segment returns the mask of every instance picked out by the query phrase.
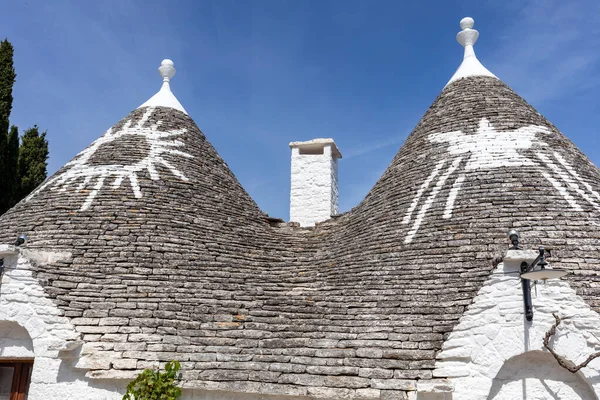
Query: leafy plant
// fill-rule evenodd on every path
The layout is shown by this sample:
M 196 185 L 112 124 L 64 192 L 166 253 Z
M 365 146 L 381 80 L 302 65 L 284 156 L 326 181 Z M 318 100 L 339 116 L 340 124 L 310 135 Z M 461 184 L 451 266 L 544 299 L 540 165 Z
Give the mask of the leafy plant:
M 128 384 L 127 391 L 121 400 L 175 400 L 182 395 L 181 389 L 174 384 L 177 377 L 177 373 L 180 368 L 180 363 L 174 360 L 169 362 L 165 366 L 165 372 L 160 372 L 159 370 L 147 369 L 140 373 L 137 378 Z

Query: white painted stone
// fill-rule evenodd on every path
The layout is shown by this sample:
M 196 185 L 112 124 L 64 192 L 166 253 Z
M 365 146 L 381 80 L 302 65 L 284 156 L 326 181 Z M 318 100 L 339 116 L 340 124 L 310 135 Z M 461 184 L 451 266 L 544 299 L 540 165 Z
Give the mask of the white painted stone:
M 439 392 L 444 393 L 452 391 L 452 384 L 450 381 L 443 379 L 433 379 L 429 380 L 422 380 L 417 382 L 417 391 L 425 393 L 437 393 Z
M 159 180 L 160 176 L 156 168 L 157 164 L 164 166 L 175 176 L 184 181 L 188 181 L 187 177 L 172 164 L 164 158 L 165 153 L 188 158 L 194 157 L 189 154 L 177 149 L 184 146 L 183 142 L 173 138 L 185 133 L 186 129 L 165 130 L 161 129 L 161 120 L 147 127 L 147 121 L 154 111 L 155 107 L 149 107 L 138 122 L 134 124 L 130 119 L 120 129 L 115 131 L 111 128 L 87 148 L 80 153 L 71 161 L 65 165 L 67 168 L 60 174 L 48 180 L 26 198 L 27 202 L 39 192 L 47 187 L 64 191 L 68 188 L 75 185 L 77 192 L 91 188 L 80 209 L 82 211 L 89 209 L 99 191 L 103 189 L 106 180 L 112 179 L 111 189 L 119 188 L 124 180 L 128 180 L 135 198 L 142 198 L 142 193 L 139 184 L 139 174 L 146 171 L 152 180 Z M 88 163 L 90 159 L 101 146 L 128 135 L 136 135 L 142 137 L 149 148 L 148 155 L 134 164 L 128 165 L 117 164 L 93 165 Z
M 32 340 L 26 330 L 21 326 L 15 322 L 11 321 L 0 321 L 0 359 L 15 358 L 33 358 L 34 356 Z
M 113 343 L 88 343 L 82 345 L 81 336 L 63 313 L 45 294 L 37 279 L 33 276 L 31 260 L 56 260 L 71 257 L 66 253 L 41 252 L 16 248 L 12 246 L 0 245 L 0 255 L 4 261 L 4 269 L 0 289 L 0 360 L 8 360 L 16 358 L 32 358 L 34 362 L 28 396 L 28 400 L 57 400 L 74 399 L 97 400 L 121 400 L 128 382 L 136 377 L 140 370 L 130 370 L 122 371 L 107 369 L 112 365 L 122 368 L 134 368 L 134 360 L 117 358 L 122 352 L 110 352 Z M 300 400 L 308 398 L 290 395 L 235 392 L 220 389 L 220 382 L 203 382 L 204 386 L 213 390 L 184 388 L 181 400 Z M 88 372 L 87 368 L 103 368 Z M 267 393 L 272 392 L 266 385 L 264 389 Z M 309 398 L 316 399 L 323 397 L 313 396 Z M 257 383 L 257 390 L 263 388 Z
M 496 377 L 488 395 L 490 400 L 549 399 L 557 398 L 563 400 L 597 399 L 597 398 L 590 386 L 580 374 L 574 374 L 558 366 L 550 354 L 539 351 L 534 351 L 509 359 L 503 366 Z
M 411 220 L 412 214 L 417 206 L 420 199 L 424 192 L 429 186 L 435 177 L 436 177 L 443 166 L 447 160 L 443 160 L 438 163 L 434 169 L 423 183 L 417 192 L 414 198 L 403 219 L 402 224 L 408 224 Z
M 461 187 L 465 179 L 465 174 L 460 174 L 455 181 L 451 189 L 450 190 L 449 195 L 447 199 L 444 213 L 443 218 L 447 219 L 451 218 L 455 201 L 457 197 Z
M 473 47 L 479 36 L 479 31 L 472 29 L 474 22 L 472 18 L 467 17 L 462 19 L 460 23 L 462 31 L 457 34 L 457 40 L 464 48 L 464 57 L 461 64 L 446 86 L 455 81 L 470 76 L 487 76 L 496 78 L 496 76 L 483 66 L 476 56 Z
M 581 177 L 574 169 L 558 152 L 554 152 L 553 155 L 557 160 L 567 171 L 570 174 L 578 181 L 598 200 L 600 200 L 600 194 L 594 190 L 590 184 L 581 178 Z
M 338 213 L 338 160 L 342 156 L 332 139 L 315 139 L 310 141 L 289 143 L 292 151 L 291 164 L 290 221 L 297 222 L 302 226 L 312 226 L 316 223 L 326 220 Z
M 595 360 L 577 374 L 573 374 L 563 369 L 543 346 L 543 337 L 555 321 L 551 313 L 556 312 L 563 319 L 553 341 L 553 348 L 560 354 L 577 363 L 586 359 L 589 354 L 600 350 L 600 315 L 591 309 L 570 287 L 567 281 L 558 279 L 538 282 L 532 290 L 534 313 L 533 322 L 527 322 L 524 317 L 522 292 L 519 271 L 521 261 L 532 261 L 537 255 L 537 251 L 519 251 L 509 250 L 504 258 L 504 262 L 499 264 L 482 287 L 438 354 L 434 376 L 449 379 L 454 385 L 453 399 L 485 400 L 552 399 L 596 399 L 600 391 L 600 360 Z
M 170 107 L 178 110 L 186 114 L 187 113 L 181 104 L 173 94 L 170 88 L 170 80 L 176 74 L 176 70 L 172 61 L 168 59 L 161 61 L 161 65 L 158 69 L 160 74 L 163 79 L 163 83 L 160 90 L 152 97 L 138 108 L 147 107 L 155 107 L 159 106 L 166 107 Z
M 593 190 L 590 185 L 579 176 L 565 159 L 556 152 L 553 152 L 554 156 L 563 167 L 562 169 L 552 161 L 548 155 L 541 153 L 536 153 L 537 158 L 541 161 L 548 167 L 548 171 L 554 176 L 559 177 L 568 187 L 564 187 L 554 178 L 547 176 L 546 177 L 559 191 L 574 209 L 581 211 L 581 207 L 569 193 L 567 188 L 572 190 L 583 199 L 585 200 L 595 208 L 600 211 L 600 205 L 597 201 L 599 198 L 598 193 Z M 583 184 L 586 189 L 590 192 L 589 194 L 578 185 L 577 181 Z M 596 199 L 592 198 L 593 195 Z
M 510 131 L 499 132 L 485 117 L 479 121 L 477 130 L 473 135 L 462 131 L 436 132 L 429 134 L 428 138 L 431 143 L 447 144 L 447 157 L 438 162 L 416 193 L 402 220 L 403 225 L 412 223 L 405 237 L 405 243 L 412 242 L 439 193 L 448 180 L 452 181 L 455 171 L 458 175 L 454 180 L 446 198 L 443 218 L 448 219 L 452 217 L 454 206 L 464 182 L 469 177 L 468 172 L 475 170 L 487 170 L 499 168 L 518 168 L 526 166 L 535 168 L 556 190 L 571 207 L 574 211 L 583 211 L 579 198 L 585 201 L 600 211 L 600 194 L 593 190 L 590 184 L 579 175 L 564 157 L 557 152 L 550 153 L 542 137 L 550 133 L 549 129 L 543 126 L 529 125 Z M 523 151 L 533 148 L 539 161 L 534 163 Z M 420 204 L 422 198 L 429 189 L 429 194 L 424 202 Z M 552 161 L 552 156 L 559 162 Z M 413 220 L 413 215 L 417 209 L 416 215 Z M 435 184 L 430 188 L 436 178 Z
M 460 131 L 433 133 L 429 135 L 429 141 L 433 143 L 448 143 L 448 154 L 455 156 L 464 155 L 469 156 L 464 170 L 484 170 L 505 167 L 518 167 L 535 164 L 527 156 L 519 151 L 530 149 L 538 138 L 537 134 L 548 134 L 549 130 L 544 126 L 531 125 L 525 126 L 512 131 L 505 131 L 499 132 L 486 118 L 482 118 L 479 122 L 478 128 L 475 134 L 468 134 Z M 541 141 L 540 146 L 546 146 Z
M 410 243 L 413 239 L 419 228 L 428 210 L 431 206 L 437 195 L 443 186 L 450 175 L 457 169 L 462 157 L 457 157 L 452 163 L 444 173 L 440 177 L 438 181 L 432 190 L 430 194 L 416 216 L 412 227 L 407 234 L 404 241 L 406 243 Z
M 24 255 L 25 253 L 37 260 L 50 259 L 60 259 L 66 257 L 65 253 L 52 254 L 25 250 L 20 251 L 9 246 L 0 245 L 0 252 L 4 261 L 4 269 L 0 289 L 0 360 L 7 360 L 13 358 L 34 358 L 28 400 L 54 400 L 75 399 L 98 400 L 120 400 L 125 387 L 123 382 L 90 382 L 85 377 L 85 372 L 79 372 L 72 368 L 68 352 L 81 344 L 79 335 L 72 324 L 45 294 L 37 279 L 33 276 L 30 259 Z
M 4 257 L 5 256 L 10 256 L 15 255 L 19 253 L 19 249 L 17 246 L 13 245 L 7 245 L 4 244 L 0 245 L 0 256 Z

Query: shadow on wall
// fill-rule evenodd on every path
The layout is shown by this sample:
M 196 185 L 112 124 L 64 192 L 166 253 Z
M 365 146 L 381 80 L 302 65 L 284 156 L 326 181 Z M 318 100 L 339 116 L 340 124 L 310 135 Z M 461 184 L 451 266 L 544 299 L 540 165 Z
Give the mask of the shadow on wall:
M 181 400 L 194 400 L 198 399 L 207 400 L 305 400 L 308 398 L 303 396 L 303 397 L 283 395 L 267 395 L 248 393 L 237 393 L 221 391 L 213 391 L 198 389 L 192 390 L 184 390 Z
M 0 321 L 0 358 L 34 358 L 34 349 L 32 340 L 26 329 L 15 322 L 9 321 Z
M 56 382 L 60 384 L 64 383 L 68 384 L 64 387 L 71 387 L 79 385 L 84 385 L 83 389 L 92 391 L 86 392 L 90 399 L 113 399 L 111 398 L 119 399 L 125 394 L 127 384 L 133 379 L 91 379 L 86 377 L 87 369 L 79 369 L 74 367 L 81 355 L 81 346 L 76 349 L 71 351 L 61 351 L 59 354 L 60 362 L 56 378 Z
M 571 400 L 599 400 L 590 385 L 580 372 L 574 374 L 560 367 L 552 355 L 542 351 L 531 351 L 511 358 L 506 361 L 494 379 L 487 400 L 521 400 L 544 399 Z

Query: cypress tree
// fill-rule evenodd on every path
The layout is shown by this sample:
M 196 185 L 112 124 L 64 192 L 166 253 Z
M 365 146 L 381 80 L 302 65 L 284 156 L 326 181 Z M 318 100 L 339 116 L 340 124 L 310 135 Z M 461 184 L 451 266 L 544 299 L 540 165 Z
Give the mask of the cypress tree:
M 0 215 L 10 208 L 13 204 L 15 197 L 16 170 L 15 157 L 18 157 L 18 134 L 15 127 L 9 133 L 9 119 L 13 101 L 12 90 L 16 76 L 13 64 L 13 58 L 14 50 L 12 45 L 6 39 L 0 43 Z M 16 149 L 15 146 L 15 132 L 16 134 Z
M 9 207 L 12 207 L 18 201 L 20 181 L 18 173 L 19 143 L 19 135 L 17 126 L 12 126 L 7 137 L 7 153 L 5 168 L 5 173 L 8 190 L 6 196 L 9 202 Z
M 36 187 L 43 182 L 47 175 L 48 143 L 46 139 L 46 131 L 40 134 L 37 125 L 23 133 L 20 144 L 18 128 L 14 126 L 9 128 L 10 124 L 9 120 L 13 102 L 12 91 L 16 76 L 13 64 L 14 49 L 10 42 L 6 39 L 0 43 L 0 216 L 32 191 Z
M 14 50 L 12 44 L 6 39 L 0 43 L 0 132 L 7 136 L 9 132 L 9 119 L 12 108 L 12 104 L 13 100 L 12 91 L 16 76 L 13 63 Z
M 46 132 L 39 133 L 39 128 L 35 124 L 34 127 L 27 130 L 22 137 L 18 157 L 18 176 L 20 180 L 20 189 L 15 203 L 19 201 L 26 196 L 45 180 L 47 175 L 47 161 L 49 153 L 46 137 Z
M 8 183 L 5 178 L 6 164 L 7 164 L 6 159 L 8 143 L 8 136 L 4 133 L 0 131 L 0 215 L 4 213 L 9 207 L 10 202 L 9 193 L 9 187 Z

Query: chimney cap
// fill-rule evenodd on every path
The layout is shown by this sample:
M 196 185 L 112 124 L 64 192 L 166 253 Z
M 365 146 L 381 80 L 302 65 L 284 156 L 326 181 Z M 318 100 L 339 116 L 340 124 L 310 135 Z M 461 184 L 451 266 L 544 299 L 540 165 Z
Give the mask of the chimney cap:
M 342 155 L 332 138 L 317 138 L 307 141 L 298 141 L 289 143 L 290 148 L 297 148 L 301 149 L 312 148 L 319 146 L 324 146 L 330 143 L 332 150 L 332 155 L 337 158 L 342 158 Z

